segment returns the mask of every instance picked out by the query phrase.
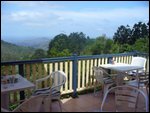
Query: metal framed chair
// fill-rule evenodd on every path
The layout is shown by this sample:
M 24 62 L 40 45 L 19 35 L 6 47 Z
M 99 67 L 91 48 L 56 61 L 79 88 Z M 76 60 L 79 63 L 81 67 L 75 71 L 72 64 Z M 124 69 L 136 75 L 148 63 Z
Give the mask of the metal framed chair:
M 142 57 L 133 57 L 131 63 L 131 65 L 136 66 L 142 66 L 144 68 L 140 70 L 139 69 L 138 73 L 142 73 L 145 72 L 146 69 L 145 68 L 146 62 L 146 58 Z M 130 75 L 136 76 L 136 70 L 134 70 L 127 73 Z
M 34 96 L 26 100 L 17 107 L 12 111 L 5 109 L 1 107 L 1 112 L 50 112 L 51 110 L 51 106 L 50 108 L 51 104 L 51 99 L 50 95 L 36 95 L 38 96 Z
M 145 104 L 145 111 L 148 112 L 148 103 L 149 99 L 148 101 L 148 96 L 141 90 L 135 87 L 130 86 L 126 85 L 122 85 L 124 86 L 119 86 L 113 87 L 106 92 L 103 99 L 101 106 L 101 110 L 99 110 L 103 112 L 104 110 L 104 106 L 106 102 L 106 99 L 109 93 L 113 90 L 115 90 L 115 107 L 116 105 L 115 109 L 116 107 L 115 111 L 117 112 L 121 111 L 119 112 L 134 112 L 136 111 L 137 99 L 137 98 L 140 93 L 142 97 L 143 96 Z
M 58 100 L 61 111 L 62 111 L 60 100 L 61 93 L 60 91 L 61 87 L 65 84 L 66 80 L 66 74 L 64 72 L 60 71 L 57 71 L 53 72 L 49 75 L 43 78 L 36 80 L 36 89 L 33 94 L 33 96 L 36 95 L 45 94 L 49 95 L 51 89 L 51 97 L 52 101 L 57 100 Z M 50 79 L 51 83 L 52 81 L 51 86 L 44 88 L 40 88 L 39 90 L 38 85 L 39 84 L 44 81 L 48 79 Z
M 137 87 L 137 88 L 146 87 L 146 86 L 149 81 L 149 72 L 142 72 L 144 73 L 139 73 L 138 75 L 138 79 L 132 80 L 127 82 L 126 84 L 129 85 Z
M 115 85 L 115 83 L 113 79 L 112 80 L 112 75 L 108 74 L 103 68 L 99 67 L 93 67 L 94 75 L 94 76 L 96 80 L 96 84 L 94 86 L 94 96 L 95 94 L 97 85 L 99 84 L 97 83 L 101 83 L 102 84 L 102 88 L 103 96 L 107 90 L 111 87 Z

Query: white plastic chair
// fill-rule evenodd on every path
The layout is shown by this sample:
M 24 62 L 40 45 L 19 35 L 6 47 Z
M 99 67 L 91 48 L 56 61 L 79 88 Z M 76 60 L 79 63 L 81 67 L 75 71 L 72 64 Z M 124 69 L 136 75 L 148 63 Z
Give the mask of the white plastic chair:
M 144 68 L 140 70 L 137 72 L 140 73 L 145 72 L 146 68 L 145 70 L 146 60 L 146 58 L 142 57 L 133 57 L 131 63 L 131 65 L 136 66 L 142 66 Z M 132 70 L 134 71 L 131 71 L 127 74 L 132 75 L 136 75 L 136 70 Z
M 58 100 L 60 108 L 62 111 L 61 107 L 60 98 L 61 94 L 60 90 L 63 85 L 65 84 L 66 80 L 66 74 L 64 72 L 60 71 L 57 71 L 53 72 L 49 75 L 43 78 L 36 80 L 36 89 L 34 93 L 33 92 L 33 96 L 36 95 L 45 94 L 49 94 L 51 89 L 51 97 L 52 101 L 54 100 Z M 52 85 L 53 86 L 49 87 L 38 89 L 38 84 L 42 82 L 43 81 L 48 80 L 46 79 L 50 79 L 52 81 Z
M 115 83 L 112 78 L 112 76 L 105 71 L 105 70 L 100 67 L 93 67 L 94 75 L 94 76 L 96 80 L 96 84 L 94 86 L 94 94 L 95 96 L 96 88 L 98 86 L 95 86 L 99 83 L 103 84 L 102 85 L 102 89 L 103 93 L 103 96 L 107 90 L 111 87 L 115 85 Z
M 128 72 L 129 77 L 131 74 L 131 80 L 128 81 L 127 84 L 130 85 L 134 86 L 139 87 L 139 83 L 140 85 L 142 84 L 138 82 L 140 82 L 140 76 L 145 75 L 145 69 L 146 71 L 145 67 L 146 63 L 146 58 L 140 57 L 133 57 L 131 63 L 131 65 L 136 66 L 141 66 L 144 68 L 140 70 L 139 69 L 137 74 L 136 71 L 137 70 L 135 70 Z M 132 80 L 133 79 L 135 80 Z
M 122 111 L 123 112 L 128 112 L 126 111 L 131 112 L 127 110 L 137 111 L 136 110 L 137 98 L 140 93 L 144 98 L 145 106 L 145 111 L 148 112 L 148 103 L 149 99 L 148 101 L 148 96 L 141 90 L 135 87 L 130 86 L 126 85 L 122 85 L 124 86 L 119 86 L 113 87 L 106 92 L 102 101 L 101 108 L 101 110 L 99 111 L 104 112 L 104 106 L 106 102 L 106 99 L 109 93 L 113 90 L 115 90 L 115 98 L 116 112 Z

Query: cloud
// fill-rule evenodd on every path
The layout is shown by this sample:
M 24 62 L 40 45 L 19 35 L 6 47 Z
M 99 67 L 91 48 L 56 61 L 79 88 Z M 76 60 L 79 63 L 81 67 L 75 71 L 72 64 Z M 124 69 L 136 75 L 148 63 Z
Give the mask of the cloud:
M 14 2 L 8 1 L 9 4 L 15 4 L 19 6 L 20 2 L 22 6 L 29 6 L 18 10 L 10 10 L 12 11 L 6 13 L 2 13 L 2 22 L 9 23 L 15 23 L 16 26 L 21 24 L 28 27 L 32 27 L 36 28 L 33 30 L 40 29 L 49 29 L 53 31 L 55 30 L 58 31 L 62 30 L 68 33 L 74 31 L 82 31 L 89 32 L 94 35 L 94 32 L 102 32 L 112 31 L 116 30 L 117 26 L 119 27 L 121 25 L 125 24 L 125 25 L 129 24 L 130 26 L 131 22 L 133 24 L 139 21 L 142 21 L 149 20 L 149 8 L 147 7 L 143 7 L 125 8 L 121 8 L 101 10 L 102 9 L 92 10 L 73 10 L 65 8 L 62 11 L 61 9 L 63 6 L 61 8 L 57 7 L 60 5 L 53 5 L 44 1 L 45 2 L 35 2 L 31 1 L 27 3 L 27 2 L 18 1 Z M 35 7 L 30 7 L 33 6 Z
M 31 20 L 35 20 L 42 17 L 43 15 L 41 13 L 37 12 L 33 12 L 23 11 L 18 11 L 20 12 L 15 12 L 10 14 L 11 19 L 14 21 L 22 21 Z
M 44 1 L 5 1 L 2 3 L 13 5 L 23 6 L 28 7 L 28 6 L 31 7 L 35 6 L 44 5 L 48 4 L 48 2 Z
M 27 20 L 30 21 L 35 21 L 39 20 L 39 22 L 43 19 L 45 20 L 43 21 L 51 20 L 55 19 L 55 21 L 62 21 L 72 20 L 75 22 L 82 22 L 87 23 L 95 21 L 101 21 L 105 23 L 107 23 L 106 20 L 109 22 L 115 22 L 127 20 L 132 19 L 140 19 L 147 20 L 145 19 L 149 18 L 149 9 L 145 7 L 126 8 L 120 8 L 103 10 L 99 10 L 93 11 L 95 10 L 87 11 L 77 11 L 65 10 L 53 9 L 46 7 L 40 10 L 41 7 L 40 7 L 40 4 L 47 4 L 47 2 L 37 1 L 38 2 L 29 1 L 31 2 L 27 2 L 28 4 L 33 5 L 39 6 L 39 7 L 37 7 L 31 11 L 32 10 L 27 10 L 13 11 L 9 14 L 10 18 L 11 19 L 16 22 L 17 21 L 22 21 L 22 22 Z M 8 1 L 8 3 L 19 4 L 24 4 L 28 5 L 26 3 L 25 1 L 21 2 L 23 1 Z

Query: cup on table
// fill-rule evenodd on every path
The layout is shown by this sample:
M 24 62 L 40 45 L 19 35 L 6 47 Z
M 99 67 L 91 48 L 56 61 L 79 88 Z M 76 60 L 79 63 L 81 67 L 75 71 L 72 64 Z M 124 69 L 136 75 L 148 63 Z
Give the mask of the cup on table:
M 14 86 L 15 80 L 15 76 L 14 75 L 8 79 L 10 79 L 10 82 L 11 86 Z

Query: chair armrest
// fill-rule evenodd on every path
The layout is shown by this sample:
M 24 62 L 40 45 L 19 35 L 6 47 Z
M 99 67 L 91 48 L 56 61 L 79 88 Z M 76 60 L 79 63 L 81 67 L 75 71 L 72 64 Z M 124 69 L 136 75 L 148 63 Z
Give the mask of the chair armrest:
M 65 83 L 65 82 L 62 83 L 56 86 L 51 87 L 51 89 L 55 89 L 55 88 L 63 86 Z
M 50 76 L 50 75 L 47 76 L 36 80 L 35 82 L 36 90 L 38 87 L 38 83 L 39 83 L 51 77 Z

